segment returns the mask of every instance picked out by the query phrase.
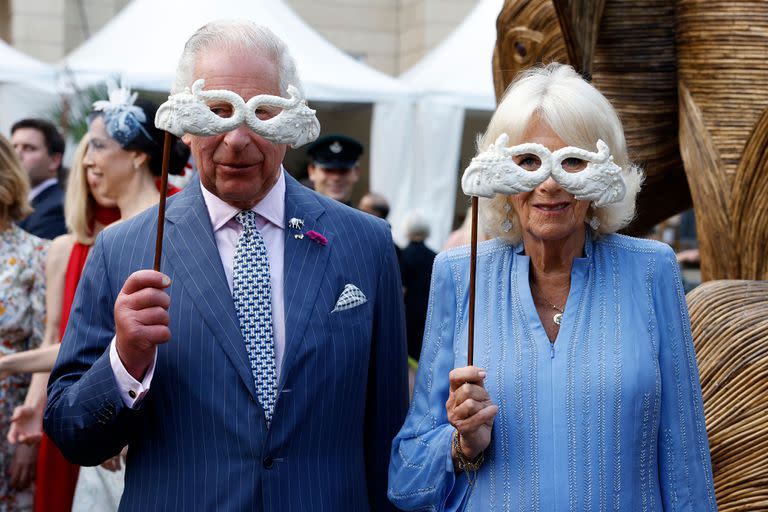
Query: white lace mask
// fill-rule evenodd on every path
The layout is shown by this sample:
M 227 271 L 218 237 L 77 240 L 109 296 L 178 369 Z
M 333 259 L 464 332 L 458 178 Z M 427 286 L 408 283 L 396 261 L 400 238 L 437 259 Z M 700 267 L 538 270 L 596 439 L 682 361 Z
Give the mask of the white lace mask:
M 295 148 L 317 139 L 320 131 L 320 126 L 313 110 L 309 108 L 301 91 L 290 84 L 287 89 L 290 98 L 270 95 L 262 95 L 254 96 L 246 102 L 236 93 L 226 90 L 202 90 L 206 82 L 202 79 L 197 79 L 190 88 L 186 88 L 183 92 L 170 95 L 168 100 L 159 107 L 155 119 L 155 126 L 181 137 L 186 133 L 194 135 L 207 136 L 217 135 L 236 129 L 244 123 L 255 133 L 274 143 L 287 144 Z M 281 109 L 280 113 L 268 119 L 260 119 L 256 111 L 265 107 Z M 211 105 L 228 105 L 229 115 L 223 118 L 212 111 Z
M 512 195 L 532 191 L 550 176 L 578 200 L 592 201 L 596 208 L 620 201 L 625 197 L 626 185 L 619 166 L 614 163 L 608 147 L 601 139 L 596 142 L 597 152 L 590 152 L 580 148 L 569 146 L 552 152 L 541 144 L 526 143 L 506 148 L 509 140 L 507 134 L 502 134 L 486 150 L 474 157 L 464 173 L 461 182 L 465 195 L 491 198 L 496 194 Z M 540 165 L 534 170 L 526 170 L 516 163 L 514 158 L 523 155 L 532 155 L 538 158 Z M 587 163 L 577 171 L 564 169 L 563 162 L 574 158 Z

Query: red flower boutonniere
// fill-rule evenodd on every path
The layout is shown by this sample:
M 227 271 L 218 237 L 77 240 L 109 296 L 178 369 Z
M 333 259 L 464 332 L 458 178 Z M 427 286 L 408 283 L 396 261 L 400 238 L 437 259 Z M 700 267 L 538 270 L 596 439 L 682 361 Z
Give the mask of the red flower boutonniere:
M 313 230 L 311 230 L 306 232 L 306 236 L 315 242 L 323 246 L 327 245 L 328 239 L 321 234 Z

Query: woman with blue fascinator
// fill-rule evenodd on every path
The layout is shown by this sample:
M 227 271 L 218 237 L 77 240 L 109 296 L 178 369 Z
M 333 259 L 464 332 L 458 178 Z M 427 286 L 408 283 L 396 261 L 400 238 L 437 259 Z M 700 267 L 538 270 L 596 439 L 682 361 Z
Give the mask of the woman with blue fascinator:
M 154 127 L 154 120 L 157 106 L 150 102 L 136 99 L 136 94 L 111 84 L 108 101 L 97 101 L 89 121 L 89 130 L 76 157 L 65 203 L 67 223 L 71 233 L 55 239 L 49 252 L 48 268 L 49 293 L 56 295 L 55 300 L 47 300 L 48 306 L 55 302 L 61 309 L 61 315 L 51 315 L 46 325 L 46 340 L 52 336 L 58 341 L 63 334 L 79 278 L 96 235 L 111 223 L 129 218 L 159 201 L 158 179 L 161 169 L 164 132 Z M 35 501 L 35 511 L 116 510 L 122 491 L 122 456 L 105 461 L 104 468 L 80 468 L 70 465 L 47 437 L 43 437 L 38 462 Z M 41 380 L 36 374 L 24 406 L 17 407 L 9 437 L 13 442 L 33 443 L 42 437 L 42 413 L 45 406 L 47 374 Z M 0 370 L 3 374 L 50 371 L 59 349 L 58 343 L 47 343 L 47 347 L 0 359 Z M 189 156 L 187 147 L 174 137 L 169 172 L 176 175 L 183 170 Z M 50 276 L 58 272 L 63 276 Z
M 467 366 L 470 249 L 461 248 L 441 253 L 434 263 L 428 315 L 413 401 L 405 423 L 393 443 L 389 475 L 389 499 L 403 510 L 650 510 L 713 511 L 716 505 L 701 393 L 684 293 L 674 252 L 664 244 L 615 234 L 632 220 L 643 175 L 628 160 L 622 125 L 608 100 L 567 65 L 554 64 L 526 71 L 512 83 L 497 108 L 461 183 L 466 194 L 479 197 L 485 228 L 497 237 L 478 245 L 473 366 Z

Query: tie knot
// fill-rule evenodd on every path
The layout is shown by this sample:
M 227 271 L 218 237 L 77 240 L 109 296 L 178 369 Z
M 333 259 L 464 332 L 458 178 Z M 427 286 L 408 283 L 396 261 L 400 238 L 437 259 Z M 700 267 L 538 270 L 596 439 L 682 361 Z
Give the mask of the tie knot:
M 254 211 L 250 210 L 244 210 L 237 213 L 235 217 L 238 222 L 242 225 L 244 230 L 248 232 L 256 231 L 256 221 L 257 215 Z

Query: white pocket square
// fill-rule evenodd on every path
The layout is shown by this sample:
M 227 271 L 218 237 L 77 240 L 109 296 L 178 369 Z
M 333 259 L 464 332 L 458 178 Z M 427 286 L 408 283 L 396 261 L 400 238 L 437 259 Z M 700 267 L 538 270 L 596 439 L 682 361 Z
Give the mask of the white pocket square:
M 350 309 L 361 305 L 367 302 L 367 298 L 363 292 L 353 284 L 346 284 L 344 289 L 338 299 L 332 312 L 338 312 Z

